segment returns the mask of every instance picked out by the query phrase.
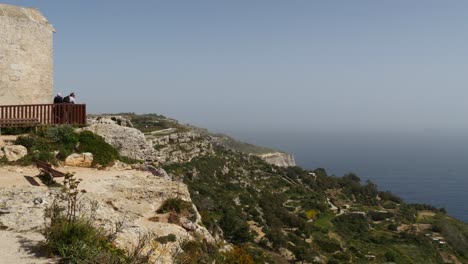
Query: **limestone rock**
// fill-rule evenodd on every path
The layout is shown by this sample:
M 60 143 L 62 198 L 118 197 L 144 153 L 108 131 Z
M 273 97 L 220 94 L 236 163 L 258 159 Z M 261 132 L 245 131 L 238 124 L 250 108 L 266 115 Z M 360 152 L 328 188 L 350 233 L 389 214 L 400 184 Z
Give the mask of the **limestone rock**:
M 87 130 L 92 132 L 103 137 L 106 142 L 113 146 L 118 150 L 121 155 L 129 157 L 134 159 L 141 160 L 151 160 L 154 154 L 154 150 L 152 146 L 147 141 L 143 133 L 135 128 L 121 126 L 115 123 L 113 124 L 107 124 L 97 123 L 84 128 L 82 130 Z
M 65 165 L 79 167 L 91 167 L 93 162 L 93 160 L 94 158 L 92 153 L 85 153 L 77 154 L 79 153 L 74 153 L 70 155 L 65 159 Z
M 295 257 L 293 253 L 289 250 L 285 248 L 279 248 L 278 253 L 282 256 L 287 260 L 293 262 L 295 259 Z
M 118 160 L 114 161 L 114 163 L 111 168 L 113 169 L 120 170 L 131 170 L 132 168 L 132 166 L 123 162 L 122 162 Z
M 157 149 L 153 160 L 161 164 L 167 164 L 181 162 L 187 162 L 198 156 L 209 155 L 214 153 L 212 144 L 209 137 L 193 131 L 177 132 L 173 133 L 167 129 L 165 129 L 166 134 L 152 132 L 146 136 L 151 142 L 155 149 Z
M 210 138 L 204 134 L 190 130 L 186 131 L 181 131 L 177 128 L 169 128 L 155 131 L 145 134 L 137 129 L 133 128 L 131 121 L 121 116 L 100 115 L 87 118 L 89 126 L 82 129 L 90 131 L 103 137 L 105 141 L 115 147 L 121 155 L 140 160 L 151 162 L 157 165 L 181 162 L 187 162 L 198 156 L 205 155 L 209 155 L 214 153 L 213 146 L 210 141 Z
M 91 125 L 96 124 L 112 124 L 127 127 L 133 127 L 133 125 L 130 120 L 127 119 L 121 116 L 116 115 L 115 117 L 114 115 L 110 116 L 105 115 L 103 116 L 89 116 L 87 119 L 87 124 Z
M 132 248 L 138 241 L 141 234 L 150 233 L 156 236 L 165 236 L 173 233 L 179 241 L 199 237 L 210 242 L 215 242 L 213 238 L 205 227 L 200 224 L 200 217 L 194 206 L 196 221 L 185 220 L 179 224 L 170 223 L 161 215 L 156 215 L 156 209 L 160 207 L 168 197 L 172 197 L 176 193 L 185 201 L 191 202 L 190 195 L 188 188 L 183 182 L 178 182 L 159 177 L 154 177 L 151 173 L 137 170 L 112 170 L 108 171 L 83 168 L 77 168 L 75 177 L 82 180 L 79 187 L 80 190 L 86 190 L 80 200 L 80 213 L 89 214 L 92 210 L 93 204 L 97 205 L 95 208 L 96 224 L 109 231 L 114 230 L 117 224 L 122 224 L 122 230 L 116 234 L 116 245 L 122 248 Z M 60 188 L 48 188 L 44 186 L 31 186 L 27 185 L 23 187 L 16 187 L 0 188 L 0 224 L 15 232 L 37 232 L 43 228 L 45 223 L 45 208 L 50 205 L 56 196 L 60 192 Z M 151 262 L 154 263 L 173 263 L 171 252 L 179 249 L 178 243 L 169 243 L 163 251 L 156 253 L 162 256 L 161 262 Z M 59 201 L 64 206 L 66 201 Z
M 296 165 L 295 160 L 293 155 L 285 153 L 279 152 L 273 152 L 269 153 L 261 154 L 256 155 L 268 163 L 274 165 L 281 167 L 297 166 Z
M 171 178 L 164 169 L 160 168 L 157 168 L 151 165 L 145 164 L 135 164 L 137 165 L 133 165 L 132 168 L 142 171 L 146 171 L 151 173 L 152 175 L 163 178 L 167 180 L 171 180 Z
M 51 200 L 50 194 L 46 189 L 40 188 L 18 188 L 12 187 L 10 188 L 3 188 L 0 192 L 0 203 L 2 206 L 2 211 L 0 211 L 0 222 L 12 230 L 20 232 L 40 228 L 44 223 L 44 214 L 47 203 L 44 201 Z M 38 203 L 40 199 L 43 203 Z
M 188 219 L 184 217 L 183 217 L 180 219 L 180 223 L 183 228 L 188 231 L 195 231 L 196 229 L 196 225 Z
M 14 161 L 18 160 L 27 155 L 27 148 L 21 145 L 12 145 L 10 146 L 5 146 L 4 149 L 4 153 L 8 161 Z

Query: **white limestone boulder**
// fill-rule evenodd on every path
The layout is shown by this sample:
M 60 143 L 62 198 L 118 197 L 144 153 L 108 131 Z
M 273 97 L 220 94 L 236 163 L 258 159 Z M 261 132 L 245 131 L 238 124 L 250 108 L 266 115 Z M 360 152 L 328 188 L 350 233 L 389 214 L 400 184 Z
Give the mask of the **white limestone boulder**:
M 91 167 L 93 162 L 94 158 L 92 153 L 83 153 L 77 154 L 79 153 L 74 153 L 70 155 L 65 159 L 65 165 L 69 166 L 80 167 Z
M 134 128 L 121 126 L 116 124 L 102 124 L 98 123 L 86 127 L 81 129 L 90 131 L 104 138 L 105 141 L 117 149 L 121 155 L 129 157 L 134 159 L 141 160 L 151 160 L 153 157 L 155 152 L 153 147 L 146 139 L 144 134 L 139 130 Z
M 5 146 L 3 150 L 4 154 L 8 161 L 15 161 L 20 159 L 28 154 L 26 147 L 25 147 L 21 145 L 11 145 L 9 146 Z

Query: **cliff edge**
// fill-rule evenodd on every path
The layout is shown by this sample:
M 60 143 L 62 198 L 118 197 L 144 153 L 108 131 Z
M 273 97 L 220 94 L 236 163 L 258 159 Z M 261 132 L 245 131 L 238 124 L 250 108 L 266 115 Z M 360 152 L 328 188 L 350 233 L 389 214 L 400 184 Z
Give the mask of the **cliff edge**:
M 293 155 L 287 153 L 279 152 L 271 152 L 273 153 L 258 154 L 256 155 L 268 163 L 280 167 L 285 167 L 296 166 L 295 159 Z

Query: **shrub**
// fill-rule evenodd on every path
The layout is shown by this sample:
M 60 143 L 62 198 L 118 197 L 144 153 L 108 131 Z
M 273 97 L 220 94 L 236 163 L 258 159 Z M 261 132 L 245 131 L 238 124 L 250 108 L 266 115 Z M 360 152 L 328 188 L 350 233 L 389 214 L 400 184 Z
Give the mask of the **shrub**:
M 392 192 L 387 191 L 385 192 L 380 192 L 379 195 L 381 198 L 381 199 L 385 201 L 390 201 L 399 204 L 403 203 L 403 199 L 392 193 Z
M 47 150 L 37 150 L 27 154 L 27 155 L 20 159 L 16 161 L 15 160 L 15 164 L 23 166 L 27 166 L 32 164 L 35 160 L 40 160 L 48 162 L 54 165 L 58 164 L 57 163 L 57 160 L 53 154 L 53 153 Z
M 3 135 L 19 135 L 31 132 L 32 130 L 32 128 L 30 127 L 4 127 L 1 132 L 2 132 Z
M 80 191 L 78 189 L 79 181 L 74 179 L 73 175 L 67 173 L 61 192 L 55 199 L 50 207 L 46 209 L 46 216 L 50 218 L 50 223 L 46 228 L 44 234 L 46 238 L 46 242 L 45 246 L 48 253 L 61 256 L 66 263 L 92 263 L 104 258 L 108 260 L 112 259 L 112 263 L 125 263 L 125 255 L 123 251 L 118 249 L 111 243 L 103 230 L 93 225 L 91 219 L 80 218 L 77 214 L 78 210 L 78 203 Z M 66 203 L 66 207 L 60 205 Z
M 177 239 L 175 235 L 173 234 L 169 234 L 165 236 L 161 236 L 155 239 L 157 241 L 161 243 L 162 244 L 167 244 L 169 242 L 175 242 Z
M 309 210 L 305 212 L 305 215 L 308 220 L 311 219 L 316 219 L 318 214 L 319 213 L 315 210 Z
M 393 251 L 387 251 L 384 256 L 385 260 L 388 262 L 395 262 L 397 258 L 397 254 Z
M 326 238 L 316 238 L 315 241 L 319 247 L 325 251 L 325 252 L 332 253 L 341 250 L 341 248 L 340 244 L 333 240 Z
M 170 198 L 166 200 L 165 200 L 158 210 L 157 209 L 157 213 L 161 213 L 172 212 L 180 213 L 185 210 L 189 210 L 189 208 L 192 208 L 192 204 L 189 202 L 185 201 L 180 198 Z
M 230 241 L 234 243 L 244 243 L 252 240 L 252 235 L 250 231 L 250 228 L 246 220 L 239 216 L 237 212 L 233 208 L 225 210 L 223 215 L 219 222 L 220 226 L 224 232 L 225 237 Z
M 387 227 L 388 230 L 393 231 L 397 231 L 398 229 L 398 225 L 394 223 L 390 223 Z
M 389 212 L 371 211 L 369 211 L 368 214 L 374 222 L 375 221 L 381 221 L 386 219 L 389 218 L 393 217 L 393 213 Z
M 47 128 L 43 133 L 45 138 L 51 139 L 54 142 L 59 143 L 63 145 L 72 145 L 74 146 L 78 141 L 77 135 L 75 132 L 73 127 L 69 125 L 58 125 L 60 126 L 55 126 Z
M 254 260 L 247 250 L 242 247 L 234 246 L 232 250 L 227 252 L 223 254 L 225 259 L 224 258 L 224 263 L 233 264 L 255 264 Z
M 35 145 L 36 141 L 33 137 L 29 136 L 19 136 L 15 141 L 15 145 L 21 145 L 27 148 L 29 152 L 30 149 L 31 150 L 34 145 Z
M 154 253 L 154 248 L 148 246 L 151 242 L 151 236 L 147 235 L 140 235 L 136 246 L 129 253 L 117 248 L 114 244 L 116 233 L 109 234 L 101 228 L 96 226 L 93 218 L 86 218 L 78 214 L 78 206 L 80 194 L 85 192 L 78 190 L 79 181 L 74 179 L 73 175 L 68 174 L 65 178 L 61 192 L 52 203 L 50 207 L 46 208 L 46 217 L 50 219 L 50 223 L 45 228 L 44 233 L 46 240 L 44 247 L 48 253 L 62 257 L 59 263 L 103 263 L 126 264 L 139 264 L 148 263 L 150 254 Z M 92 210 L 98 209 L 91 205 Z M 92 211 L 90 215 L 95 215 Z M 115 232 L 118 232 L 117 227 Z
M 103 231 L 94 227 L 90 222 L 80 219 L 76 221 L 67 221 L 65 217 L 60 217 L 53 222 L 46 232 L 47 242 L 47 246 L 50 252 L 56 255 L 59 255 L 73 262 L 74 259 L 95 259 L 99 254 L 99 248 L 102 247 L 110 247 L 109 246 Z
M 78 138 L 79 144 L 77 148 L 79 152 L 91 152 L 94 156 L 93 165 L 99 165 L 106 166 L 115 160 L 119 158 L 118 151 L 113 147 L 107 143 L 105 141 L 102 137 L 93 133 L 89 131 L 83 131 L 78 134 Z
M 126 156 L 120 156 L 119 160 L 127 164 L 133 164 L 142 163 L 143 161 L 136 159 L 131 158 Z
M 340 263 L 349 263 L 349 262 L 351 258 L 349 254 L 344 252 L 338 252 L 333 255 L 333 259 L 338 260 L 339 260 Z
M 464 256 L 468 256 L 468 228 L 463 223 L 441 216 L 436 216 L 433 228 L 433 230 L 441 233 L 447 241 L 460 255 Z
M 186 240 L 179 243 L 179 249 L 173 253 L 173 257 L 174 263 L 194 264 L 199 263 L 222 263 L 222 256 L 219 252 L 218 248 L 214 245 L 200 238 L 193 240 Z
M 170 212 L 168 216 L 168 223 L 175 224 L 180 224 L 180 220 L 179 217 L 176 213 L 172 212 Z
M 365 216 L 357 214 L 345 214 L 339 216 L 332 220 L 336 227 L 338 232 L 342 235 L 345 236 L 357 237 L 364 238 L 368 236 L 369 224 L 367 219 Z
M 22 145 L 28 149 L 29 154 L 17 164 L 26 165 L 31 164 L 34 159 L 38 159 L 56 164 L 57 160 L 65 160 L 65 158 L 74 152 L 91 152 L 94 156 L 93 165 L 99 165 L 106 166 L 116 159 L 129 163 L 136 163 L 138 161 L 125 157 L 119 157 L 118 151 L 110 145 L 101 137 L 89 131 L 84 131 L 77 134 L 71 126 L 65 125 L 39 129 L 38 133 L 27 136 L 21 136 L 16 139 L 15 144 Z M 55 156 L 52 154 L 55 150 L 59 153 Z

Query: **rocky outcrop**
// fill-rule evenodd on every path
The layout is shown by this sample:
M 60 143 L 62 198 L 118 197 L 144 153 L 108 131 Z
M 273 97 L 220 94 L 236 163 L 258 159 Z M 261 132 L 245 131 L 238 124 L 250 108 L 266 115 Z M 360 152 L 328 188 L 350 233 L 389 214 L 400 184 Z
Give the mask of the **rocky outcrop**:
M 128 119 L 121 116 L 115 115 L 111 116 L 89 116 L 87 119 L 87 123 L 88 125 L 101 124 L 116 124 L 120 126 L 129 127 L 133 127 L 133 126 L 132 122 Z
M 198 156 L 212 154 L 213 153 L 213 147 L 208 136 L 190 130 L 186 131 L 180 131 L 176 128 L 171 128 L 155 131 L 145 134 L 138 130 L 132 127 L 131 121 L 121 116 L 94 116 L 87 119 L 89 126 L 84 128 L 103 137 L 105 141 L 115 147 L 121 155 L 140 160 L 149 161 L 158 165 L 189 161 Z
M 230 138 L 226 141 L 226 137 L 212 136 L 208 132 L 189 126 L 180 126 L 157 130 L 145 134 L 134 128 L 131 121 L 121 116 L 114 116 L 107 115 L 103 116 L 95 116 L 88 118 L 88 122 L 89 126 L 83 129 L 91 131 L 103 137 L 107 143 L 111 144 L 118 150 L 121 155 L 127 156 L 135 159 L 153 162 L 158 165 L 184 162 L 188 162 L 196 157 L 204 155 L 210 155 L 214 153 L 214 146 L 220 145 L 226 148 L 246 153 L 250 153 L 259 157 L 271 164 L 282 167 L 295 166 L 295 161 L 292 155 L 245 143 L 238 142 Z
M 260 154 L 256 155 L 268 163 L 274 165 L 281 167 L 297 166 L 296 165 L 295 160 L 293 155 L 287 153 L 277 152 L 274 152 L 270 153 Z
M 91 167 L 93 162 L 93 160 L 94 158 L 92 153 L 83 153 L 77 154 L 79 153 L 74 153 L 70 155 L 65 159 L 65 165 L 69 166 L 82 167 Z
M 176 236 L 176 242 L 171 242 L 158 247 L 161 251 L 156 254 L 163 254 L 159 263 L 173 263 L 171 253 L 180 246 L 177 242 L 198 237 L 211 242 L 215 241 L 205 227 L 201 226 L 201 217 L 193 206 L 195 214 L 189 218 L 179 216 L 178 222 L 171 222 L 168 218 L 169 214 L 156 212 L 167 198 L 177 197 L 191 203 L 189 191 L 184 183 L 170 180 L 165 177 L 158 177 L 149 172 L 133 170 L 97 170 L 85 168 L 74 168 L 76 178 L 82 179 L 79 189 L 87 190 L 80 199 L 81 214 L 89 215 L 94 207 L 97 224 L 108 230 L 114 230 L 117 224 L 122 223 L 122 228 L 117 234 L 116 244 L 122 248 L 130 248 L 136 244 L 141 234 L 151 233 L 155 236 L 166 236 L 172 234 Z M 0 188 L 0 224 L 2 228 L 11 232 L 38 233 L 44 226 L 45 221 L 44 216 L 45 210 L 53 201 L 56 194 L 60 192 L 60 188 L 55 189 L 42 186 L 27 186 Z M 12 173 L 11 177 L 23 178 L 23 173 Z
M 4 155 L 8 161 L 14 161 L 18 160 L 27 155 L 27 150 L 24 146 L 20 145 L 7 145 L 9 146 L 5 146 L 3 150 L 4 154 Z
M 152 160 L 155 152 L 151 144 L 146 139 L 144 134 L 140 131 L 134 128 L 119 125 L 114 121 L 110 120 L 113 122 L 107 123 L 95 123 L 82 129 L 88 130 L 103 137 L 106 142 L 113 146 L 118 150 L 120 154 L 134 159 L 141 160 Z
M 209 137 L 192 131 L 173 133 L 162 135 L 157 131 L 148 134 L 147 137 L 152 143 L 156 151 L 154 160 L 161 164 L 183 162 L 187 162 L 198 156 L 213 154 L 213 146 L 210 141 Z

